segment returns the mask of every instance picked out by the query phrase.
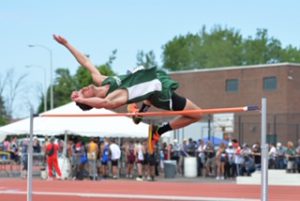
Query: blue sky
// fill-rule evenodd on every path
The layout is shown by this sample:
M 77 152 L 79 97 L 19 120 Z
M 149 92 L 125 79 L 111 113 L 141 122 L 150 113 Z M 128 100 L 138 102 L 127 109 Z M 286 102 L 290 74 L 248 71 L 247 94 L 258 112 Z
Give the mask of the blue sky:
M 120 74 L 135 65 L 137 50 L 149 51 L 153 50 L 159 63 L 161 63 L 161 47 L 176 36 L 191 33 L 197 33 L 204 24 L 209 29 L 216 25 L 233 28 L 239 31 L 244 37 L 254 36 L 257 28 L 267 28 L 270 35 L 280 40 L 284 46 L 291 44 L 299 48 L 300 44 L 300 1 L 294 0 L 277 1 L 271 0 L 251 0 L 246 1 L 232 0 L 111 0 L 107 1 L 101 0 L 87 0 L 83 1 L 65 0 L 28 0 L 24 1 L 12 0 L 1 0 L 0 5 L 0 27 L 1 33 L 0 42 L 1 46 L 0 51 L 1 58 L 0 67 L 0 76 L 3 76 L 8 69 L 14 68 L 16 77 L 28 72 L 28 75 L 23 83 L 23 90 L 18 93 L 14 107 L 14 117 L 28 117 L 28 108 L 23 106 L 29 102 L 37 107 L 43 83 L 43 70 L 36 68 L 25 68 L 26 65 L 36 65 L 45 68 L 47 72 L 47 84 L 49 84 L 49 55 L 47 51 L 41 48 L 27 48 L 28 44 L 41 44 L 51 49 L 53 53 L 53 68 L 68 67 L 73 75 L 78 66 L 77 62 L 65 49 L 54 42 L 52 38 L 53 33 L 60 34 L 64 36 L 76 47 L 85 53 L 90 55 L 91 60 L 96 64 L 102 64 L 107 61 L 113 50 L 118 49 L 117 58 L 113 64 L 113 70 Z M 6 96 L 7 91 L 2 95 Z

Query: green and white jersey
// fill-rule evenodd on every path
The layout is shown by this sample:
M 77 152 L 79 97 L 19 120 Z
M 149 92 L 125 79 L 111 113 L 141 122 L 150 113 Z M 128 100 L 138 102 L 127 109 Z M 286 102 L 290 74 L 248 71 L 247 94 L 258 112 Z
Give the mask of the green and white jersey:
M 151 68 L 147 69 L 142 69 L 135 72 L 131 74 L 126 75 L 114 76 L 109 77 L 103 81 L 102 86 L 109 84 L 110 86 L 108 94 L 118 89 L 126 89 L 128 92 L 128 103 L 139 102 L 147 99 L 151 101 L 153 105 L 159 108 L 164 109 L 170 110 L 170 108 L 165 108 L 161 106 L 168 102 L 171 98 L 172 92 L 178 88 L 179 84 L 168 76 L 167 73 L 161 70 L 157 70 L 156 68 Z

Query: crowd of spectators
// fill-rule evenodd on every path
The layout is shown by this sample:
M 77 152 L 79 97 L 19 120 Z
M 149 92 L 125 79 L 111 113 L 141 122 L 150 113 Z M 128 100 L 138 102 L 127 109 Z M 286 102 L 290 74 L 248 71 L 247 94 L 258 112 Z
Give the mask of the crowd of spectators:
M 198 176 L 211 177 L 216 177 L 216 179 L 221 180 L 228 178 L 234 178 L 237 176 L 249 176 L 256 170 L 260 170 L 261 166 L 261 147 L 259 143 L 255 143 L 251 145 L 244 143 L 241 145 L 235 138 L 227 142 L 220 143 L 218 146 L 214 146 L 210 141 L 205 142 L 202 140 L 194 141 L 190 139 L 188 140 L 184 140 L 182 144 L 178 145 L 176 141 L 168 145 L 164 145 L 163 151 L 167 153 L 165 159 L 169 161 L 169 159 L 178 161 L 179 173 L 183 173 L 183 158 L 190 156 L 197 157 L 198 161 Z M 269 169 L 285 169 L 290 173 L 300 173 L 300 139 L 296 148 L 291 140 L 284 146 L 279 142 L 275 145 L 269 143 L 268 158 Z
M 255 171 L 260 169 L 261 163 L 261 147 L 259 143 L 255 143 L 251 145 L 246 143 L 241 144 L 235 139 L 215 145 L 211 142 L 202 140 L 194 141 L 192 139 L 184 140 L 180 143 L 175 139 L 170 143 L 162 142 L 157 145 L 154 153 L 148 153 L 147 142 L 145 139 L 127 139 L 117 140 L 113 138 L 83 138 L 77 137 L 67 141 L 66 155 L 70 163 L 70 173 L 69 178 L 80 180 L 86 178 L 93 180 L 109 178 L 116 179 L 120 177 L 125 177 L 135 179 L 139 181 L 147 180 L 153 181 L 156 176 L 164 173 L 164 162 L 171 160 L 176 161 L 177 166 L 177 174 L 184 175 L 184 157 L 196 157 L 197 161 L 197 170 L 198 176 L 205 177 L 214 177 L 218 180 L 230 179 L 239 176 L 249 176 Z M 296 147 L 290 140 L 284 147 L 279 141 L 276 145 L 269 144 L 269 169 L 285 169 L 290 173 L 300 173 L 300 139 Z M 10 153 L 10 159 L 16 163 L 22 164 L 23 169 L 26 173 L 28 143 L 27 139 L 20 141 L 15 137 L 11 137 L 0 143 L 0 151 Z M 34 138 L 33 147 L 33 153 L 42 156 L 40 160 L 44 161 L 46 167 L 49 162 L 47 152 L 47 146 L 51 141 L 46 139 L 43 143 L 38 138 Z M 62 155 L 64 146 L 63 140 L 56 140 L 58 155 Z

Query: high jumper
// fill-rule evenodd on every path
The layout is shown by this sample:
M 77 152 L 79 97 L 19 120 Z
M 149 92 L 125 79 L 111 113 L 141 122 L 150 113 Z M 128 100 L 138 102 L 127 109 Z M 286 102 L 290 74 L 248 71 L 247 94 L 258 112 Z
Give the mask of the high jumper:
M 73 91 L 70 98 L 83 110 L 88 110 L 94 108 L 114 109 L 127 104 L 134 104 L 129 107 L 130 111 L 147 112 L 151 105 L 157 108 L 172 111 L 199 110 L 200 108 L 190 100 L 175 93 L 175 90 L 179 87 L 178 83 L 170 78 L 167 73 L 154 67 L 147 69 L 141 68 L 129 74 L 116 76 L 108 76 L 102 75 L 88 57 L 87 57 L 73 46 L 63 37 L 59 35 L 53 35 L 55 41 L 67 48 L 76 59 L 80 65 L 86 68 L 91 74 L 94 84 L 84 87 L 77 91 Z M 152 153 L 154 145 L 157 143 L 161 135 L 168 131 L 185 127 L 201 119 L 201 113 L 194 114 L 189 113 L 185 114 L 179 115 L 172 120 L 161 125 L 149 125 L 148 146 L 150 153 Z M 140 109 L 136 108 L 134 103 L 144 101 Z M 134 117 L 135 124 L 141 122 L 141 117 Z

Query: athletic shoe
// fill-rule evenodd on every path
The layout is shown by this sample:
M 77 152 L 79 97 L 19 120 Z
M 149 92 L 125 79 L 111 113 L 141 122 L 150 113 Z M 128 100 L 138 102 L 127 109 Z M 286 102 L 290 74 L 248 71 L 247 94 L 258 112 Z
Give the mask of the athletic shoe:
M 61 176 L 57 176 L 56 179 L 59 180 L 63 180 L 63 177 Z
M 158 142 L 160 138 L 160 136 L 157 131 L 158 127 L 154 125 L 149 125 L 148 140 L 148 150 L 150 154 L 153 154 L 154 150 L 154 147 Z
M 136 181 L 142 181 L 144 180 L 140 177 L 138 177 L 137 176 Z
M 139 109 L 136 103 L 131 103 L 133 104 L 128 104 L 127 109 L 128 112 L 131 113 L 135 113 L 139 112 Z M 139 116 L 132 116 L 132 119 L 135 124 L 139 124 L 143 119 L 143 117 Z

